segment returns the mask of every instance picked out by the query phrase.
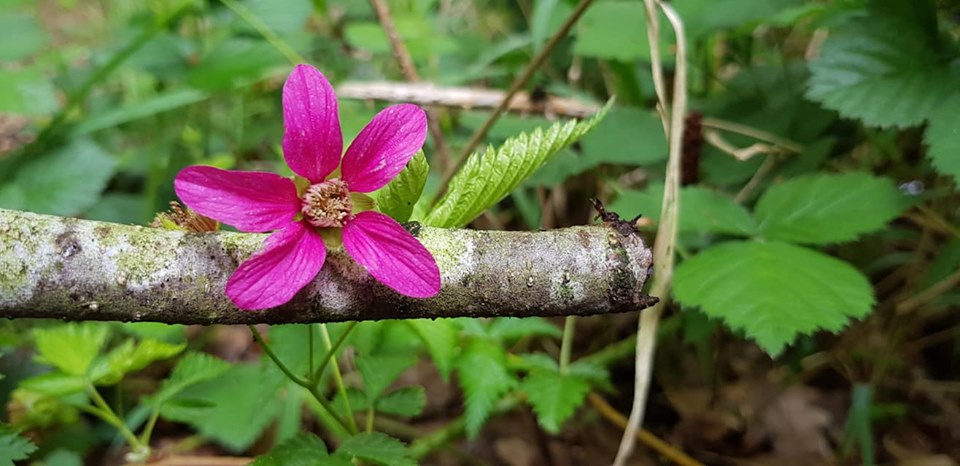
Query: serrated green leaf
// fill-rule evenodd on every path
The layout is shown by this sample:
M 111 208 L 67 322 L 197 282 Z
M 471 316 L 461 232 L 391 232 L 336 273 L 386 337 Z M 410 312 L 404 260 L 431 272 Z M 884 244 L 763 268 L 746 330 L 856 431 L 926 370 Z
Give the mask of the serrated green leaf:
M 895 218 L 907 207 L 907 200 L 889 179 L 875 177 L 865 173 L 849 173 L 837 175 L 818 175 L 796 178 L 769 188 L 758 201 L 755 212 L 760 234 L 769 239 L 810 244 L 827 244 L 852 240 L 863 234 L 882 229 L 886 223 Z
M 262 367 L 254 365 L 235 365 L 219 377 L 195 384 L 181 392 L 177 399 L 199 400 L 204 403 L 213 403 L 213 407 L 201 409 L 174 405 L 168 402 L 161 407 L 160 413 L 164 418 L 189 424 L 201 434 L 210 438 L 236 452 L 244 450 L 253 443 L 277 416 L 287 395 L 282 389 L 285 381 L 272 366 Z
M 12 178 L 0 188 L 0 207 L 56 215 L 69 216 L 76 215 L 96 203 L 107 181 L 112 177 L 117 161 L 92 142 L 81 140 L 74 140 L 71 144 L 45 155 L 30 158 L 22 162 L 12 174 Z
M 458 329 L 453 319 L 437 319 L 433 320 L 419 319 L 406 321 L 422 339 L 426 345 L 433 361 L 444 380 L 448 380 L 453 365 L 453 361 L 459 349 Z
M 429 166 L 422 149 L 409 161 L 399 175 L 377 193 L 377 201 L 380 211 L 401 223 L 409 220 L 414 206 L 422 194 L 429 172 Z
M 550 433 L 558 433 L 563 424 L 583 402 L 590 389 L 589 383 L 580 377 L 551 370 L 534 369 L 521 382 L 520 389 L 525 393 L 537 416 L 539 423 Z
M 423 386 L 410 386 L 398 389 L 385 394 L 379 398 L 376 403 L 376 410 L 382 413 L 395 415 L 405 417 L 413 417 L 419 415 L 422 411 L 426 403 L 426 395 Z
M 743 331 L 774 357 L 799 334 L 809 334 L 817 330 L 839 331 L 853 318 L 861 318 L 869 313 L 875 301 L 870 283 L 865 276 L 849 264 L 818 252 L 786 243 L 728 242 L 710 248 L 680 264 L 674 274 L 674 297 L 685 306 L 699 306 L 707 316 L 720 319 L 730 328 Z
M 125 374 L 137 371 L 156 361 L 169 358 L 181 352 L 186 347 L 186 343 L 172 344 L 150 339 L 146 339 L 136 344 L 131 340 L 126 340 L 120 345 L 114 348 L 106 355 L 96 360 L 89 371 L 89 377 L 96 385 L 112 385 L 118 383 Z
M 728 196 L 712 189 L 696 186 L 681 188 L 680 199 L 679 231 L 727 234 L 742 236 L 749 236 L 755 234 L 757 229 L 756 223 L 747 210 Z M 663 184 L 653 184 L 643 191 L 628 190 L 623 192 L 608 206 L 608 210 L 619 213 L 623 218 L 631 219 L 638 214 L 650 219 L 659 219 L 663 189 Z
M 538 317 L 517 318 L 515 317 L 504 317 L 494 319 L 488 329 L 490 337 L 506 342 L 512 342 L 525 337 L 540 336 L 545 336 L 560 337 L 562 333 L 558 327 L 545 319 Z
M 501 200 L 545 163 L 555 153 L 579 139 L 600 122 L 611 106 L 612 101 L 593 117 L 581 122 L 571 121 L 555 124 L 545 131 L 539 129 L 530 134 L 523 134 L 509 139 L 498 149 L 489 148 L 484 152 L 472 153 L 463 168 L 452 178 L 448 190 L 423 222 L 427 225 L 441 227 L 454 227 L 466 225 L 481 213 Z
M 695 231 L 747 236 L 755 234 L 757 228 L 756 223 L 748 211 L 731 197 L 708 188 L 693 186 L 681 189 L 680 198 L 681 205 L 680 220 L 680 229 L 684 231 Z
M 382 433 L 375 432 L 356 435 L 345 440 L 336 451 L 337 455 L 348 455 L 353 458 L 369 461 L 379 464 L 393 466 L 415 466 L 416 462 L 409 457 L 409 453 L 405 445 L 400 441 Z
M 595 385 L 608 389 L 612 389 L 610 382 L 610 375 L 608 370 L 600 364 L 582 359 L 571 363 L 566 370 L 569 375 L 578 377 Z
M 259 457 L 249 466 L 314 466 L 320 464 L 327 459 L 327 448 L 323 441 L 313 434 L 308 432 L 300 432 L 294 436 L 274 446 L 268 454 Z
M 564 150 L 555 155 L 524 184 L 529 186 L 544 185 L 557 185 L 569 177 L 591 169 L 603 164 L 640 165 L 654 164 L 665 160 L 667 156 L 666 142 L 659 118 L 651 110 L 634 107 L 616 106 L 611 108 L 607 115 L 595 128 L 582 138 L 580 151 Z
M 215 379 L 221 376 L 232 367 L 229 363 L 206 353 L 190 352 L 183 356 L 174 368 L 168 378 L 163 381 L 160 388 L 153 397 L 154 403 L 161 405 L 177 396 L 183 391 L 196 384 L 209 380 Z
M 7 424 L 0 423 L 0 466 L 14 466 L 13 460 L 22 460 L 27 458 L 38 448 L 31 441 L 19 435 L 19 433 Z
M 78 376 L 84 376 L 110 336 L 110 329 L 106 324 L 86 322 L 87 323 L 70 323 L 50 328 L 34 329 L 34 339 L 38 354 L 38 361 L 52 365 L 68 374 Z
M 506 355 L 500 346 L 489 341 L 472 341 L 459 359 L 457 364 L 460 383 L 466 399 L 466 429 L 469 437 L 475 437 L 490 413 L 496 401 L 510 389 L 516 385 L 516 381 L 507 369 L 506 362 Z
M 956 184 L 960 186 L 960 110 L 960 92 L 944 103 L 931 117 L 923 139 L 929 147 L 928 153 L 933 165 L 939 173 L 953 177 Z
M 357 367 L 362 375 L 364 384 L 364 391 L 368 399 L 372 401 L 377 400 L 380 396 L 401 374 L 415 363 L 417 359 L 414 354 L 377 354 L 375 355 L 365 355 L 356 360 Z
M 850 118 L 860 118 L 866 125 L 903 127 L 919 125 L 941 106 L 946 98 L 960 90 L 960 70 L 949 66 L 950 57 L 942 51 L 938 40 L 935 18 L 932 24 L 925 18 L 892 12 L 874 11 L 868 16 L 856 18 L 833 30 L 821 49 L 819 57 L 810 63 L 811 76 L 807 93 L 808 97 Z
M 65 373 L 57 371 L 31 377 L 20 382 L 18 387 L 53 397 L 62 397 L 70 394 L 83 392 L 86 387 L 86 381 L 84 377 Z

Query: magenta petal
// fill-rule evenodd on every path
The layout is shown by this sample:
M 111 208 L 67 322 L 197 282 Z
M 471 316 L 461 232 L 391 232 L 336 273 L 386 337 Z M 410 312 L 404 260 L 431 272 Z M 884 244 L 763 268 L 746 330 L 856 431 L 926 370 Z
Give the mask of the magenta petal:
M 264 248 L 242 263 L 229 279 L 226 288 L 226 293 L 236 306 L 245 310 L 259 310 L 278 306 L 287 303 L 294 295 L 315 278 L 322 267 L 326 256 L 326 250 L 321 237 L 301 222 L 293 222 L 269 236 L 265 242 Z
M 282 100 L 285 129 L 282 145 L 285 159 L 289 167 L 297 174 L 315 183 L 322 181 L 338 166 L 343 147 L 342 135 L 338 114 L 338 106 L 334 90 L 322 73 L 312 66 L 301 64 L 295 67 L 284 84 Z
M 431 253 L 415 238 L 393 219 L 383 214 L 372 211 L 365 211 L 358 214 L 342 228 L 343 247 L 355 261 L 363 266 L 378 280 L 401 294 L 417 298 L 432 297 L 439 292 L 441 284 L 439 270 Z
M 181 170 L 174 179 L 174 188 L 179 198 L 190 208 L 199 213 L 247 232 L 263 232 L 280 228 L 289 223 L 299 211 L 300 204 L 295 185 L 288 179 L 273 173 L 230 171 L 208 166 L 190 166 Z
M 347 150 L 341 166 L 343 180 L 347 181 L 351 191 L 364 193 L 376 190 L 384 186 L 400 172 L 416 152 L 421 149 L 426 138 L 427 122 L 425 112 L 416 105 L 408 104 L 390 106 L 378 113 L 362 130 Z

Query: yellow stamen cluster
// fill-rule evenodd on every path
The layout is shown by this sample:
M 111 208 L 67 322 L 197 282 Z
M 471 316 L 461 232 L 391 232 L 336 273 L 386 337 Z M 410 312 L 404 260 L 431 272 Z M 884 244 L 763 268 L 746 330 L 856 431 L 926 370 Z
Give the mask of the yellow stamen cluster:
M 337 227 L 342 227 L 352 216 L 353 205 L 347 183 L 339 179 L 333 179 L 312 185 L 303 193 L 301 211 L 305 218 L 311 225 L 322 228 Z

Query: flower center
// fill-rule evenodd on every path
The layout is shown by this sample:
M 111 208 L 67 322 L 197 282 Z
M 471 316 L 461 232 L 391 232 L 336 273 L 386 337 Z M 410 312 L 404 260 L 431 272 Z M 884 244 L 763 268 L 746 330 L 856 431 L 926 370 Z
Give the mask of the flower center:
M 302 198 L 302 204 L 301 211 L 305 218 L 312 226 L 325 228 L 334 227 L 342 227 L 352 216 L 353 205 L 347 183 L 337 178 L 311 185 L 305 192 Z

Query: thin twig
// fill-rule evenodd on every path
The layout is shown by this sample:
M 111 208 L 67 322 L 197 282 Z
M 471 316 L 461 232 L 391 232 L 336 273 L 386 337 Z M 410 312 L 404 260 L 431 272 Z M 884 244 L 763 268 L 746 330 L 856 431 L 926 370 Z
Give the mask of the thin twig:
M 398 34 L 387 4 L 384 0 L 369 0 L 389 41 L 395 59 L 400 67 L 402 72 L 407 80 L 414 83 L 421 81 L 412 59 L 405 45 Z M 427 108 L 428 122 L 428 127 L 434 142 L 439 167 L 444 173 L 449 162 L 449 157 L 435 109 Z
M 539 53 L 527 66 L 521 74 L 513 81 L 504 98 L 484 123 L 473 135 L 462 151 L 454 167 L 446 172 L 431 203 L 433 206 L 445 194 L 451 179 L 463 166 L 472 152 L 480 143 L 494 124 L 509 105 L 515 95 L 529 80 L 554 48 L 567 34 L 594 0 L 581 0 L 579 4 Z
M 781 147 L 791 152 L 800 153 L 804 150 L 802 145 L 793 141 L 759 129 L 745 125 L 725 120 L 715 118 L 705 117 L 701 121 L 701 125 L 705 128 L 710 128 L 739 134 L 770 143 Z
M 643 428 L 636 431 L 636 438 L 646 445 L 658 452 L 661 455 L 682 466 L 702 466 L 702 464 Z M 628 419 L 610 405 L 604 398 L 595 393 L 590 393 L 588 398 L 592 406 L 606 419 L 621 428 L 626 427 Z
M 412 83 L 388 81 L 358 82 L 343 82 L 336 87 L 337 96 L 342 99 L 375 100 L 391 102 L 407 102 L 429 107 L 444 107 L 468 110 L 479 110 L 494 109 L 505 100 L 506 92 L 498 89 L 479 88 L 455 86 L 442 86 L 427 82 Z M 562 117 L 585 118 L 593 115 L 602 107 L 598 103 L 577 99 L 550 95 L 545 101 L 539 100 L 526 91 L 518 91 L 510 101 L 506 111 L 524 114 L 543 114 L 553 117 Z
M 664 123 L 669 141 L 669 153 L 660 222 L 654 246 L 654 281 L 651 292 L 654 296 L 667 296 L 672 279 L 677 232 L 679 202 L 680 170 L 687 95 L 686 40 L 681 19 L 670 5 L 658 0 L 643 0 L 646 6 L 651 56 L 658 58 L 659 39 L 657 21 L 658 16 L 653 6 L 655 1 L 673 27 L 676 37 L 676 71 L 674 77 L 672 109 L 671 104 L 665 101 L 665 90 L 657 92 L 661 114 L 670 116 L 670 124 Z M 615 466 L 624 466 L 634 446 L 637 432 L 642 422 L 651 376 L 657 328 L 666 299 L 644 311 L 640 315 L 636 350 L 634 398 L 630 416 L 614 462 Z M 659 70 L 658 60 L 653 60 L 654 80 Z
M 912 297 L 903 301 L 897 305 L 896 310 L 898 314 L 904 314 L 909 313 L 939 297 L 948 291 L 955 289 L 960 282 L 960 269 Z
M 751 178 L 736 195 L 734 199 L 737 203 L 744 203 L 756 189 L 764 177 L 773 169 L 776 164 L 776 156 L 771 154 L 767 156 L 764 161 Z

